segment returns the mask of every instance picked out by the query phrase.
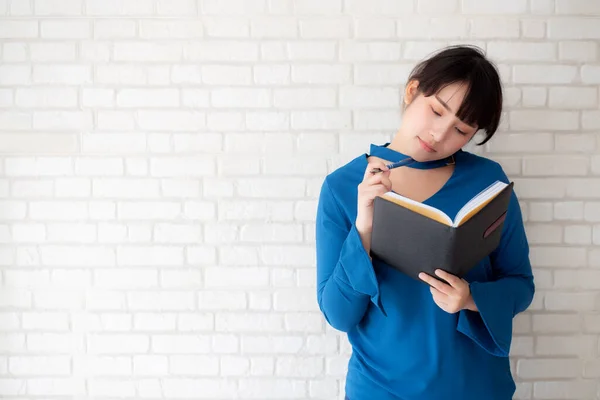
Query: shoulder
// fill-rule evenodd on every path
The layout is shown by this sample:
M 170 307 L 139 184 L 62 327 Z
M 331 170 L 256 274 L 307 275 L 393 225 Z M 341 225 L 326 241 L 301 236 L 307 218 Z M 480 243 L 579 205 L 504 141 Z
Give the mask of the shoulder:
M 357 187 L 363 179 L 366 166 L 366 154 L 362 154 L 336 169 L 327 175 L 322 184 L 319 198 L 318 217 L 326 216 L 340 218 L 348 221 L 352 220 L 356 215 Z
M 460 162 L 462 169 L 467 173 L 475 174 L 479 176 L 483 177 L 487 180 L 498 180 L 509 184 L 509 179 L 500 163 L 487 157 L 466 151 L 460 151 L 457 155 L 457 163 Z
M 333 171 L 326 176 L 323 183 L 323 187 L 327 187 L 331 191 L 334 196 L 339 195 L 337 196 L 345 197 L 348 193 L 356 191 L 356 187 L 362 182 L 367 164 L 367 154 L 361 154 Z

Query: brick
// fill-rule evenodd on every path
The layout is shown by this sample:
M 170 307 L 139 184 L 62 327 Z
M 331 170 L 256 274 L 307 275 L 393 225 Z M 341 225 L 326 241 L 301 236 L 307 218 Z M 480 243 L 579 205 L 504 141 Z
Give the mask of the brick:
M 565 227 L 564 233 L 564 237 L 565 243 L 569 244 L 580 245 L 591 244 L 592 240 L 592 230 L 591 226 L 579 225 L 571 225 Z
M 390 61 L 400 61 L 402 52 L 400 43 L 384 41 L 378 42 L 372 41 L 370 42 L 345 42 L 340 44 L 339 57 L 341 61 L 348 62 L 359 62 L 363 61 L 367 62 Z
M 86 65 L 77 65 L 63 64 L 59 65 L 54 64 L 50 65 L 33 65 L 33 80 L 35 83 L 52 84 L 80 85 L 90 83 L 92 82 L 92 74 L 91 67 Z
M 381 18 L 382 19 L 370 18 L 361 18 L 356 20 L 353 25 L 354 29 L 354 35 L 356 38 L 367 39 L 390 39 L 396 36 L 396 26 L 394 20 Z
M 536 152 L 535 153 L 552 151 L 554 147 L 554 135 L 547 133 L 507 133 L 509 132 L 496 135 L 487 145 L 489 150 L 493 152 L 508 153 L 514 153 L 527 152 L 527 153 Z
M 489 43 L 487 50 L 488 55 L 495 60 L 500 61 L 552 61 L 557 59 L 557 52 L 556 45 L 552 43 L 532 43 L 522 42 L 520 43 L 499 41 Z
M 246 357 L 235 356 L 222 356 L 220 359 L 220 367 L 221 375 L 226 377 L 231 376 L 235 376 L 240 377 L 248 375 L 250 370 L 250 359 Z
M 31 80 L 31 66 L 11 65 L 2 65 L 0 68 L 0 84 L 5 85 L 30 84 Z
M 334 42 L 322 41 L 295 41 L 287 43 L 287 52 L 290 60 L 305 61 L 330 61 L 335 59 L 337 55 L 336 50 L 336 45 Z
M 238 288 L 264 287 L 268 286 L 269 274 L 268 269 L 261 267 L 209 267 L 204 269 L 205 284 L 206 288 L 222 288 L 226 287 L 231 289 Z
M 178 314 L 177 327 L 178 331 L 184 331 L 182 332 L 193 331 L 214 331 L 214 318 L 213 314 L 206 313 L 206 314 L 195 312 L 190 314 L 180 313 Z
M 250 36 L 249 20 L 237 17 L 230 17 L 224 16 L 222 17 L 206 16 L 202 18 L 206 35 L 206 36 L 220 38 L 244 38 Z
M 118 42 L 114 44 L 114 61 L 141 62 L 176 62 L 182 59 L 182 50 L 180 46 L 171 43 L 169 44 L 147 42 Z
M 536 129 L 549 130 L 556 130 L 560 131 L 569 130 L 577 130 L 579 126 L 579 117 L 577 112 L 571 111 L 547 111 L 530 110 L 526 111 L 510 111 L 510 127 L 514 130 L 524 131 Z
M 153 13 L 153 0 L 86 0 L 86 15 L 105 16 L 134 15 L 149 15 Z
M 360 0 L 350 0 L 346 2 L 344 10 L 348 13 L 354 15 L 373 15 L 396 16 L 400 16 L 412 13 L 414 10 L 413 2 L 397 2 L 389 0 L 376 0 L 369 3 L 366 3 Z
M 596 111 L 582 111 L 582 126 L 584 130 L 595 130 L 600 129 L 600 112 Z M 593 150 L 593 146 L 591 146 L 591 150 Z
M 587 175 L 589 168 L 589 160 L 587 157 L 567 156 L 558 161 L 555 157 L 545 156 L 538 156 L 534 157 L 528 157 L 523 160 L 523 174 L 531 176 L 578 176 Z
M 584 267 L 586 262 L 586 253 L 585 248 L 575 247 L 538 247 L 532 246 L 531 251 L 531 259 L 533 264 L 539 267 L 550 267 L 571 268 Z
M 475 0 L 462 0 L 462 12 L 469 14 L 522 14 L 527 12 L 527 1 L 523 0 L 510 0 L 498 3 L 479 2 Z
M 42 262 L 46 265 L 53 266 L 108 266 L 115 265 L 115 258 L 114 249 L 95 246 L 72 246 L 51 245 L 40 248 Z
M 203 27 L 200 21 L 194 20 L 160 21 L 162 20 L 143 20 L 139 22 L 139 34 L 141 38 L 148 39 L 193 39 L 203 37 Z
M 549 90 L 549 106 L 552 108 L 559 108 L 563 109 L 568 108 L 578 109 L 587 108 L 596 108 L 598 104 L 598 91 L 596 88 L 552 87 Z
M 190 43 L 183 48 L 184 59 L 190 61 L 203 61 L 207 62 L 212 61 L 221 63 L 226 62 L 249 62 L 258 60 L 259 50 L 258 44 L 254 43 L 233 41 L 217 41 L 203 40 L 202 42 Z
M 296 38 L 298 35 L 297 19 L 288 17 L 278 16 L 276 17 L 263 17 L 253 18 L 250 23 L 250 36 L 259 39 L 272 39 L 276 38 L 279 39 Z
M 173 355 L 178 354 L 198 354 L 207 353 L 210 351 L 211 343 L 209 336 L 202 336 L 195 334 L 176 334 L 170 335 L 162 334 L 152 335 L 151 347 L 152 353 Z
M 527 234 L 530 244 L 561 244 L 563 237 L 563 232 L 562 227 L 545 224 L 530 224 L 526 226 Z M 539 218 L 533 218 L 533 220 L 539 220 Z
M 593 398 L 596 393 L 596 383 L 591 381 L 573 381 L 569 382 L 563 381 L 548 381 L 544 382 L 534 382 L 534 394 L 535 398 L 552 399 L 566 399 L 573 400 L 585 398 Z
M 82 4 L 81 0 L 69 0 L 65 1 L 47 0 L 35 0 L 34 4 L 35 6 L 35 14 L 42 16 L 76 16 L 82 14 Z
M 542 379 L 565 378 L 576 378 L 581 372 L 582 368 L 580 360 L 572 359 L 522 359 L 517 361 L 517 376 L 523 379 Z
M 316 356 L 312 357 L 294 357 L 281 357 L 277 359 L 275 375 L 279 376 L 295 378 L 307 378 L 319 376 L 324 370 L 324 361 L 323 357 Z
M 528 107 L 541 107 L 546 105 L 547 101 L 547 89 L 543 87 L 525 87 L 521 90 L 523 91 L 522 98 L 522 105 Z
M 592 15 L 600 15 L 600 5 L 593 2 L 589 2 L 584 0 L 576 0 L 572 1 L 564 0 L 556 0 L 556 14 L 575 14 Z
M 533 314 L 533 332 L 546 334 L 555 333 L 572 333 L 581 331 L 582 324 L 580 316 L 575 314 L 554 313 L 550 314 Z
M 340 104 L 342 107 L 357 108 L 390 108 L 395 107 L 400 104 L 399 94 L 397 89 L 389 89 L 385 88 L 379 89 L 375 89 L 354 87 L 340 88 Z
M 62 331 L 64 332 L 70 330 L 70 321 L 69 314 L 65 312 L 45 312 L 26 312 L 22 314 L 22 328 L 26 330 L 51 332 L 55 331 L 58 332 Z
M 270 246 L 266 245 L 261 247 L 260 252 L 261 261 L 266 265 L 273 265 L 280 266 L 284 265 L 291 266 L 301 266 L 314 265 L 314 255 L 309 247 L 299 246 Z
M 9 358 L 9 369 L 11 374 L 20 375 L 49 375 L 53 376 L 68 375 L 71 373 L 71 368 L 70 357 L 64 356 L 42 357 L 13 356 Z
M 4 20 L 0 29 L 0 39 L 23 39 L 34 38 L 38 37 L 38 25 L 37 21 L 13 20 Z
M 35 396 L 70 396 L 79 397 L 86 394 L 86 383 L 84 378 L 70 378 L 33 378 L 27 380 L 27 394 Z
M 117 92 L 116 99 L 116 103 L 118 107 L 168 107 L 175 107 L 179 106 L 179 94 L 178 90 L 172 89 L 125 89 Z
M 76 333 L 72 333 L 27 333 L 27 348 L 29 352 L 38 353 L 56 354 L 65 353 L 80 353 L 84 352 L 84 335 Z
M 55 20 L 42 20 L 40 23 L 40 34 L 42 38 L 47 39 L 86 39 L 91 37 L 92 28 L 89 22 L 84 20 L 65 20 L 61 21 Z
M 600 180 L 592 178 L 572 178 L 567 183 L 567 196 L 592 199 L 600 197 Z
M 192 270 L 191 271 L 187 270 L 178 271 L 178 270 L 169 271 L 161 271 L 160 278 L 160 283 L 161 287 L 168 288 L 172 288 L 187 289 L 196 288 L 202 285 L 202 279 L 201 272 Z
M 169 357 L 169 373 L 174 375 L 201 376 L 219 376 L 220 364 L 219 358 L 215 356 L 195 355 L 177 355 Z
M 209 15 L 213 14 L 218 15 L 224 14 L 225 15 L 247 15 L 262 14 L 266 9 L 266 0 L 260 0 L 201 0 L 200 3 L 201 10 L 205 13 Z
M 600 66 L 594 65 L 583 65 L 581 68 L 581 79 L 584 84 L 596 84 L 600 83 Z
M 523 213 L 526 218 L 527 218 L 527 222 L 545 222 L 552 221 L 552 204 L 545 202 L 531 202 L 529 203 L 525 203 L 526 207 Z
M 320 313 L 314 313 L 298 312 L 296 313 L 286 313 L 284 317 L 285 326 L 286 332 L 323 332 L 324 328 L 323 321 L 322 317 Z
M 267 292 L 257 292 L 253 293 L 250 293 L 248 297 L 249 297 L 249 309 L 252 310 L 264 311 L 268 311 L 272 309 L 272 305 L 271 294 Z
M 405 39 L 419 39 L 423 38 L 434 39 L 442 39 L 444 40 L 466 38 L 468 35 L 468 19 L 454 16 L 452 17 L 445 17 L 413 17 L 405 19 L 401 19 L 398 23 L 397 33 L 400 38 Z
M 112 20 L 108 19 L 106 20 L 98 20 L 94 21 L 94 38 L 99 39 L 123 39 L 135 37 L 137 29 L 135 21 L 121 20 Z
M 559 149 L 564 152 L 590 153 L 595 151 L 595 135 L 591 134 L 585 134 L 570 133 L 566 134 L 555 134 L 555 148 Z
M 117 261 L 119 265 L 134 266 L 175 266 L 183 264 L 183 247 L 167 246 L 124 246 L 117 249 Z
M 559 42 L 559 60 L 578 61 L 586 62 L 595 61 L 597 58 L 598 52 L 596 43 L 592 41 L 585 41 L 578 40 L 574 41 L 563 41 Z M 588 66 L 584 66 L 584 68 L 588 68 Z
M 591 311 L 595 309 L 596 305 L 596 293 L 588 293 L 584 292 L 572 293 L 562 293 L 550 292 L 545 294 L 544 304 L 546 309 L 552 311 L 558 311 L 581 310 Z
M 520 198 L 525 199 L 558 199 L 563 198 L 566 194 L 566 188 L 567 184 L 564 179 L 550 178 L 540 179 L 542 178 L 514 178 L 515 185 L 518 189 Z
M 568 65 L 514 65 L 514 83 L 521 84 L 567 84 L 575 82 L 578 72 L 576 67 Z
M 278 311 L 315 311 L 317 307 L 314 294 L 314 290 L 312 289 L 306 289 L 292 290 L 288 289 L 281 291 L 276 291 L 274 294 L 274 308 Z
M 585 18 L 564 17 L 562 18 L 556 18 L 548 20 L 548 37 L 551 39 L 575 39 L 579 40 L 584 39 L 600 39 L 600 19 L 596 17 Z

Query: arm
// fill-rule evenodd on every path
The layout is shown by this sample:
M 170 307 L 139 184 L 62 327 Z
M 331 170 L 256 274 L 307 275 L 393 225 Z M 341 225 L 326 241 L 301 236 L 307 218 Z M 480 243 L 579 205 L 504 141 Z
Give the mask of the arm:
M 500 243 L 497 249 L 489 255 L 494 273 L 493 280 L 489 282 L 471 282 L 470 287 L 472 300 L 478 312 L 466 309 L 460 311 L 457 329 L 473 340 L 491 354 L 508 358 L 512 337 L 513 318 L 519 313 L 525 310 L 531 304 L 535 290 L 534 280 L 529 257 L 529 249 L 517 196 L 513 193 L 510 201 L 506 219 Z
M 326 179 L 321 189 L 316 218 L 317 283 L 317 297 L 320 308 L 329 324 L 336 329 L 347 332 L 357 325 L 363 317 L 371 300 L 380 309 L 378 284 L 370 257 L 362 241 L 355 224 L 344 217 Z

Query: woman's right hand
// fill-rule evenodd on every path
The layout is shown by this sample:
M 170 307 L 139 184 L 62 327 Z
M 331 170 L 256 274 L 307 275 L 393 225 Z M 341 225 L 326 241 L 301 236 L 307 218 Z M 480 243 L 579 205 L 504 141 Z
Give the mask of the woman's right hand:
M 373 204 L 375 197 L 392 190 L 391 182 L 389 178 L 390 172 L 383 161 L 377 159 L 369 161 L 362 181 L 358 186 L 358 193 L 357 216 L 355 223 L 360 234 L 368 234 L 372 231 L 373 211 Z M 379 168 L 384 172 L 373 173 L 369 172 L 375 168 Z

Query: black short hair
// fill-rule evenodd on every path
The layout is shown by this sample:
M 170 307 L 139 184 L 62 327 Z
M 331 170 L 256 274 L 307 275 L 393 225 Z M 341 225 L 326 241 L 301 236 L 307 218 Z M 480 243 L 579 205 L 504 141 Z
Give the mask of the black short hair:
M 502 86 L 497 68 L 491 61 L 487 59 L 483 50 L 475 46 L 465 45 L 457 45 L 447 47 L 433 54 L 416 65 L 409 76 L 408 82 L 415 80 L 419 82 L 418 91 L 427 97 L 437 93 L 446 86 L 455 83 L 464 83 L 468 86 L 464 100 L 456 114 L 459 119 L 470 125 L 477 125 L 478 129 L 483 129 L 486 133 L 484 140 L 476 144 L 481 145 L 487 142 L 495 133 L 499 125 L 501 117 L 503 104 Z

